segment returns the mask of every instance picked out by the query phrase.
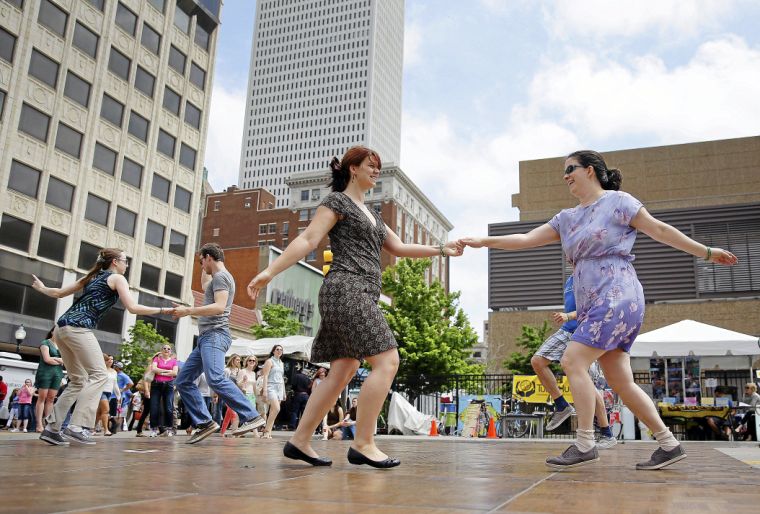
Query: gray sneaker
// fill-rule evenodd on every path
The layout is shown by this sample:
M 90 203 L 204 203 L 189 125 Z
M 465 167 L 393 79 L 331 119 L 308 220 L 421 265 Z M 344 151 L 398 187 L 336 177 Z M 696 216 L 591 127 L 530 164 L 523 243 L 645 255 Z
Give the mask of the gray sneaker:
M 219 429 L 219 425 L 214 421 L 212 420 L 204 424 L 198 426 L 186 443 L 187 444 L 194 444 L 199 442 L 208 437 L 214 433 Z
M 52 445 L 64 446 L 68 446 L 70 443 L 63 438 L 60 432 L 55 432 L 46 428 L 45 428 L 40 436 L 40 440 L 44 441 Z
M 233 436 L 239 436 L 254 430 L 266 424 L 266 420 L 261 416 L 259 416 L 240 424 L 232 433 Z
M 549 422 L 546 427 L 546 431 L 552 431 L 558 427 L 575 412 L 574 407 L 568 405 L 565 409 L 554 412 Z
M 596 447 L 599 449 L 607 449 L 611 448 L 617 444 L 617 439 L 614 437 L 609 437 L 601 436 L 596 443 Z
M 63 438 L 69 441 L 74 442 L 81 444 L 87 444 L 92 445 L 96 444 L 96 443 L 89 431 L 83 428 L 81 431 L 75 431 L 68 427 L 62 431 L 61 434 Z
M 649 461 L 636 464 L 636 470 L 657 470 L 686 458 L 682 445 L 679 444 L 677 447 L 669 451 L 667 451 L 660 447 L 652 455 L 649 460 Z
M 583 454 L 574 443 L 566 449 L 559 457 L 551 457 L 546 459 L 546 465 L 552 469 L 561 470 L 574 468 L 595 462 L 599 460 L 598 449 L 595 447 Z

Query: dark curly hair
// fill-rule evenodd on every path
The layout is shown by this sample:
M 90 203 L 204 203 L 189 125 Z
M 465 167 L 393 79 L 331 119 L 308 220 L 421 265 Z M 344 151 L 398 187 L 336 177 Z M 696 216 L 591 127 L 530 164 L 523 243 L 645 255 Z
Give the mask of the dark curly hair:
M 620 170 L 616 168 L 608 168 L 601 154 L 595 151 L 589 150 L 579 150 L 570 154 L 565 158 L 575 158 L 584 167 L 593 166 L 596 176 L 601 186 L 605 190 L 620 190 L 622 183 L 622 174 Z

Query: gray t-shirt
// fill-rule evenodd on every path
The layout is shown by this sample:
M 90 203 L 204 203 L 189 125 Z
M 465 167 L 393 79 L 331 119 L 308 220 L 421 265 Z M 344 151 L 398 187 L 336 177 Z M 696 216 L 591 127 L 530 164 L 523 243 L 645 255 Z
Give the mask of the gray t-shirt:
M 211 316 L 200 316 L 198 319 L 199 335 L 211 329 L 229 329 L 229 318 L 235 292 L 235 283 L 231 274 L 228 271 L 224 270 L 213 274 L 211 281 L 205 290 L 204 301 L 203 305 L 209 305 L 214 303 L 214 293 L 218 291 L 230 291 L 225 309 L 222 314 Z

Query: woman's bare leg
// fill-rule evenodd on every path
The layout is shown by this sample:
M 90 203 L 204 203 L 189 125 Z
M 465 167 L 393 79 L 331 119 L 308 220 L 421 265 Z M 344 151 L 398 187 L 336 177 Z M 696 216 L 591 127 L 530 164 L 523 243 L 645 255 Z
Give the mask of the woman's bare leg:
M 396 374 L 399 364 L 398 350 L 394 349 L 366 358 L 372 369 L 362 385 L 358 399 L 355 440 L 352 446 L 358 451 L 371 460 L 380 461 L 389 458 L 375 446 L 374 435 L 376 422 Z
M 290 441 L 295 446 L 310 457 L 318 457 L 318 455 L 311 447 L 312 434 L 325 415 L 335 404 L 337 398 L 355 375 L 360 363 L 357 359 L 343 358 L 331 362 L 330 372 L 320 385 L 310 396 L 300 422 Z

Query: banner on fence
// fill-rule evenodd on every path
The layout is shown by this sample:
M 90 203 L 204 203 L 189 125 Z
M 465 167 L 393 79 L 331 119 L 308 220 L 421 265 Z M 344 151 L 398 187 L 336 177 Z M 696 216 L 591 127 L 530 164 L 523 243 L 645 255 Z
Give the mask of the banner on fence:
M 502 398 L 498 395 L 472 395 L 464 394 L 459 396 L 459 413 L 458 428 L 462 436 L 467 437 L 485 437 L 488 427 L 483 420 L 485 418 L 480 415 L 481 409 L 486 408 L 490 417 L 494 417 L 501 412 L 501 408 Z
M 536 375 L 514 375 L 513 382 L 512 394 L 524 401 L 528 403 L 546 403 L 550 401 L 550 396 Z M 574 401 L 571 394 L 567 377 L 563 376 L 558 380 L 558 384 L 563 396 L 570 404 Z

